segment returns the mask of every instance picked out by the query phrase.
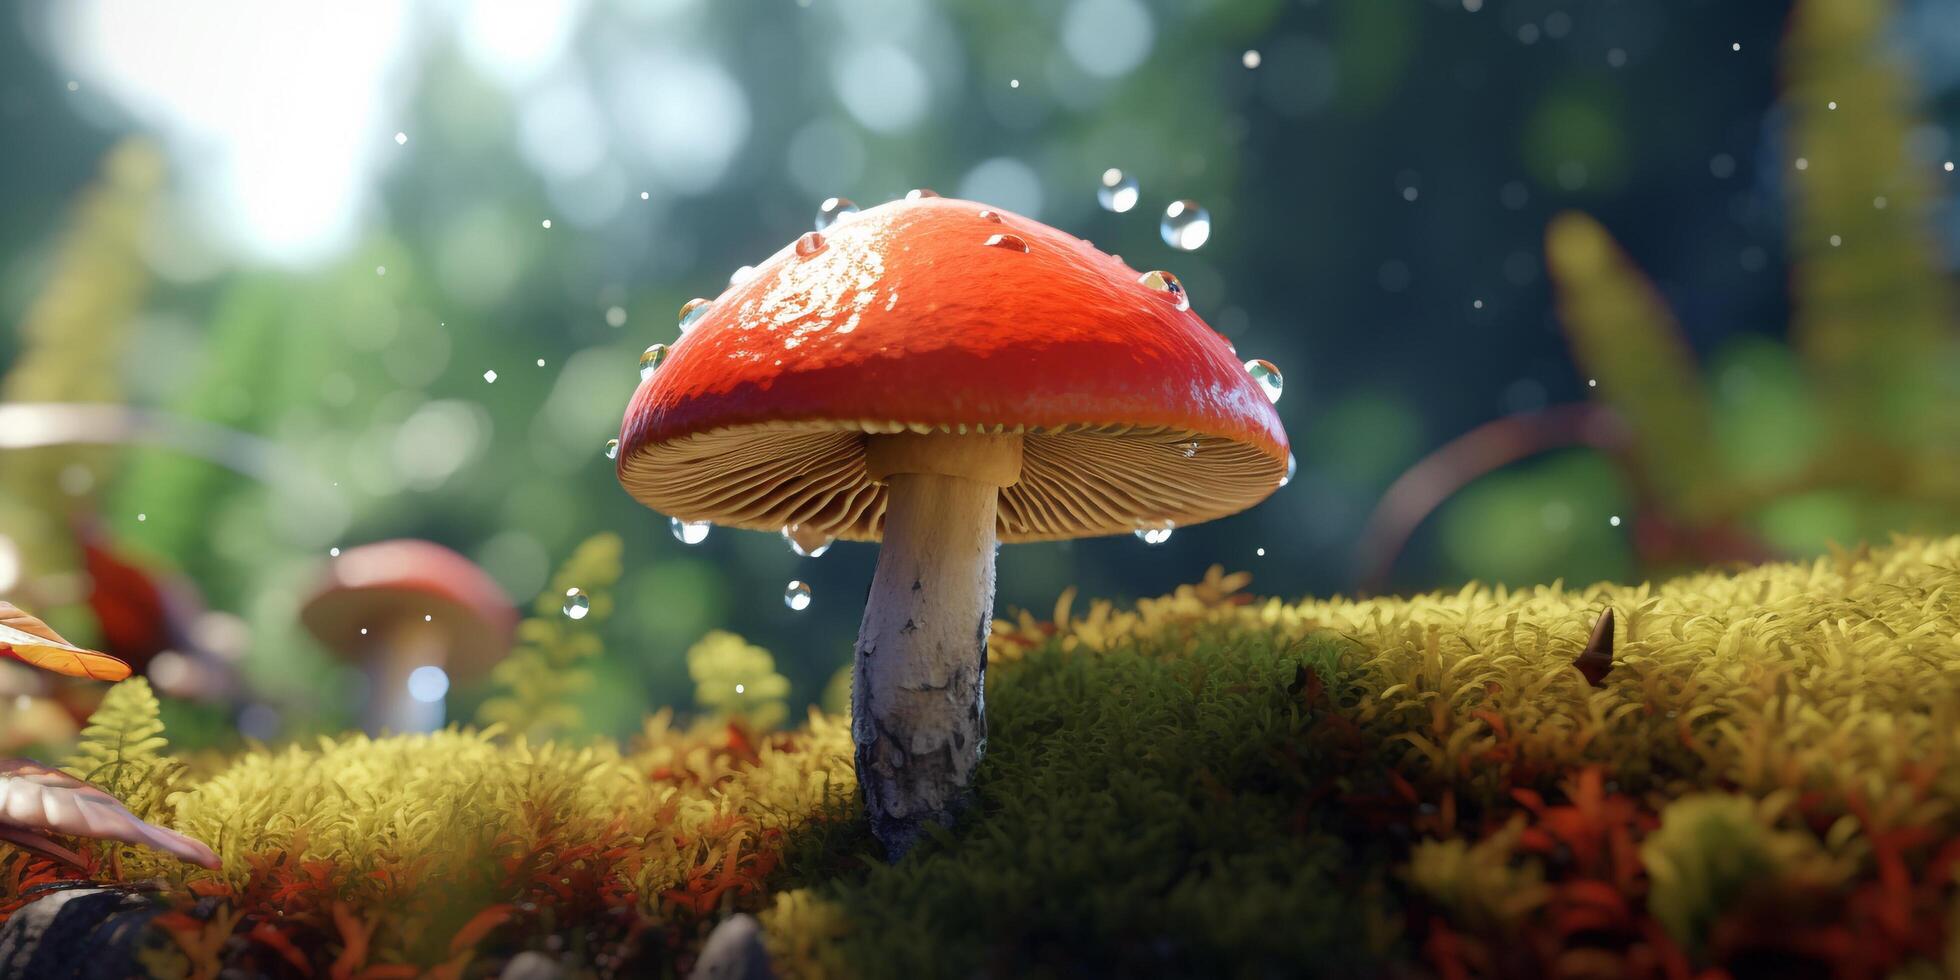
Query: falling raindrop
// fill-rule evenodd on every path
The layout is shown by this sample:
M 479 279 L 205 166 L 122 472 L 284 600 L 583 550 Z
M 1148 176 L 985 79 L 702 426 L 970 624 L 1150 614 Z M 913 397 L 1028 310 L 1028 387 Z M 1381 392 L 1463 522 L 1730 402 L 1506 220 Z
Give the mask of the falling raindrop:
M 498 374 L 493 370 L 486 370 L 483 375 L 484 380 L 488 383 L 493 383 L 497 380 Z
M 821 204 L 814 223 L 815 231 L 824 231 L 840 220 L 849 215 L 859 213 L 859 207 L 849 199 L 840 197 L 831 197 L 824 200 Z
M 1137 203 L 1140 195 L 1140 186 L 1138 181 L 1117 168 L 1109 168 L 1102 173 L 1097 190 L 1098 203 L 1106 210 L 1117 213 L 1129 212 Z
M 678 316 L 678 325 L 681 332 L 685 333 L 693 327 L 700 318 L 706 314 L 711 303 L 708 299 L 698 297 L 688 301 L 680 308 Z
M 812 529 L 807 529 L 800 525 L 785 525 L 782 530 L 782 536 L 793 553 L 801 557 L 819 557 L 825 554 L 834 541 L 833 537 Z
M 1292 482 L 1297 472 L 1297 460 L 1294 454 L 1289 451 L 1287 457 L 1286 468 L 1283 476 L 1278 486 L 1283 488 Z
M 996 234 L 989 237 L 984 243 L 987 247 L 997 247 L 1025 253 L 1029 251 L 1027 243 L 1019 236 L 1011 234 Z
M 686 545 L 697 545 L 706 540 L 712 528 L 709 521 L 684 521 L 678 518 L 670 518 L 670 529 L 675 539 Z
M 905 199 L 909 201 L 918 200 L 928 198 L 937 198 L 941 196 L 938 193 L 928 188 L 916 188 L 906 192 Z
M 799 580 L 791 580 L 785 590 L 783 598 L 786 606 L 793 611 L 801 611 L 808 608 L 812 600 L 811 588 L 808 584 Z
M 1171 538 L 1174 528 L 1173 521 L 1165 520 L 1154 524 L 1139 525 L 1134 533 L 1139 540 L 1150 546 L 1156 546 L 1165 543 Z
M 1248 374 L 1272 403 L 1276 403 L 1281 397 L 1283 386 L 1283 376 L 1277 367 L 1269 361 L 1260 359 L 1246 361 L 1244 367 Z
M 1164 242 L 1171 247 L 1183 251 L 1192 251 L 1198 249 L 1208 241 L 1211 230 L 1211 220 L 1208 211 L 1193 200 L 1178 200 L 1167 207 L 1160 222 L 1160 233 Z
M 1190 309 L 1189 299 L 1180 281 L 1171 273 L 1159 270 L 1142 273 L 1138 281 L 1147 288 L 1167 294 L 1175 303 L 1177 309 L 1181 311 Z
M 656 343 L 646 348 L 639 360 L 639 367 L 640 375 L 643 381 L 650 377 L 660 365 L 668 356 L 669 348 L 663 344 Z
M 610 460 L 617 460 L 619 449 L 619 439 L 611 439 L 607 441 L 605 449 L 605 457 Z
M 807 258 L 816 254 L 824 249 L 827 243 L 825 237 L 819 232 L 813 231 L 805 233 L 798 238 L 794 245 L 794 251 L 798 256 Z
M 581 589 L 571 588 L 566 591 L 562 611 L 565 616 L 574 620 L 582 620 L 587 616 L 590 610 L 590 599 Z

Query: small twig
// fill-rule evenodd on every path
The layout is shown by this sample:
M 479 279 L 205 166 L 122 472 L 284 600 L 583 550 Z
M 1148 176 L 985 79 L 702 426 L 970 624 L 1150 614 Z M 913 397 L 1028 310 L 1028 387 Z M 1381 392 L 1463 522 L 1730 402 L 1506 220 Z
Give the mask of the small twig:
M 1600 616 L 1584 649 L 1573 662 L 1574 666 L 1593 688 L 1604 687 L 1606 675 L 1614 668 L 1614 610 L 1609 606 Z

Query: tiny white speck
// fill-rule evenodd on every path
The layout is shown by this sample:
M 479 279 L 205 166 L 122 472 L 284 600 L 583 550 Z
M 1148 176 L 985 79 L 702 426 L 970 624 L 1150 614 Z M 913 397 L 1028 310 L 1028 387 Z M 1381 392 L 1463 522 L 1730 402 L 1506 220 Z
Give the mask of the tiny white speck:
M 1481 10 L 1483 4 L 1483 0 L 1462 0 L 1462 4 L 1465 10 L 1473 13 Z
M 1830 236 L 1829 243 L 1834 247 L 1840 246 L 1842 244 L 1842 240 L 1841 236 L 1835 234 Z
M 385 276 L 387 273 L 386 267 L 378 265 L 375 270 L 377 276 Z
M 646 191 L 642 191 L 639 195 L 640 199 L 644 201 L 650 199 L 650 193 Z
M 1014 89 L 1018 89 L 1020 87 L 1020 83 L 1019 79 L 1010 79 L 1010 88 Z
M 138 522 L 146 522 L 147 518 L 146 513 L 139 513 L 136 518 Z
M 541 368 L 546 365 L 546 360 L 542 358 L 536 359 L 536 366 Z
M 1242 64 L 1247 69 L 1256 69 L 1262 64 L 1262 56 L 1260 52 L 1255 49 L 1247 49 L 1242 56 Z
M 1474 309 L 1482 309 L 1485 303 L 1480 299 L 1473 300 L 1472 305 Z
M 1588 388 L 1597 388 L 1597 379 L 1588 379 Z
M 735 691 L 737 694 L 741 694 L 745 693 L 745 684 L 735 684 Z
M 1416 201 L 1419 195 L 1419 190 L 1415 187 L 1412 186 L 1403 188 L 1401 197 L 1408 202 L 1412 202 Z
M 432 622 L 432 614 L 425 614 L 424 619 L 425 622 Z
M 1264 557 L 1267 550 L 1261 547 L 1256 549 L 1256 555 L 1260 557 Z
M 498 374 L 493 370 L 486 370 L 483 375 L 484 380 L 488 383 L 493 383 L 497 380 Z
M 1622 521 L 1621 517 L 1617 515 L 1614 515 L 1609 518 L 1609 524 L 1616 527 L 1621 525 Z
M 338 557 L 342 551 L 338 547 L 332 547 L 329 552 L 331 557 Z
M 1955 169 L 1955 162 L 1950 160 L 1944 163 L 1944 170 L 1948 172 L 1953 172 Z
M 408 138 L 405 132 L 397 132 L 394 137 L 395 142 L 399 145 L 405 145 L 408 140 Z
M 1794 163 L 1795 169 L 1802 171 L 1807 170 L 1809 165 L 1807 158 L 1801 157 L 1797 157 Z
M 71 80 L 66 83 L 67 91 L 74 92 L 78 91 L 80 87 L 79 82 Z
M 1738 42 L 1734 42 L 1731 47 L 1732 51 L 1736 51 L 1739 52 L 1741 49 L 1741 44 Z
M 545 229 L 549 229 L 552 227 L 552 223 L 550 219 L 543 219 L 540 226 Z
M 1835 101 L 1831 101 L 1827 103 L 1827 108 L 1831 110 L 1836 110 L 1839 104 Z
M 368 628 L 360 628 L 360 635 L 367 635 L 369 632 Z

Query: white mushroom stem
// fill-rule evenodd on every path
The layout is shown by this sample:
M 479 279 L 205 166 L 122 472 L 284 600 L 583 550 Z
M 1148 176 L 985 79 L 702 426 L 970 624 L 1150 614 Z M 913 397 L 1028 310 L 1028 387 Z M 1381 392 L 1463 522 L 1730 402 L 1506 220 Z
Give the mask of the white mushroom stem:
M 1022 454 L 1021 435 L 900 435 L 870 437 L 867 443 L 867 470 L 888 485 L 882 544 L 857 643 L 853 687 L 853 731 L 858 779 L 872 830 L 893 858 L 907 851 L 928 822 L 948 823 L 963 805 L 986 740 L 983 684 L 993 603 L 996 512 L 999 489 L 1019 480 Z
M 368 734 L 429 732 L 443 724 L 443 703 L 418 701 L 409 693 L 408 678 L 418 668 L 424 666 L 443 667 L 448 656 L 445 634 L 438 624 L 424 622 L 418 618 L 378 633 L 365 661 L 369 690 L 362 726 Z

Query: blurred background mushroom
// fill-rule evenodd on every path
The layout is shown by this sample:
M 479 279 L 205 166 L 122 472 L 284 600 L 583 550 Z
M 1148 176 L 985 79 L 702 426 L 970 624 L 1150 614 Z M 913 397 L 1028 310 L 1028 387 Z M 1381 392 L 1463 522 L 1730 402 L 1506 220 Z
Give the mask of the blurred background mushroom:
M 301 610 L 302 621 L 323 646 L 361 667 L 367 680 L 361 723 L 369 733 L 430 731 L 443 725 L 445 697 L 452 683 L 476 680 L 509 653 L 518 611 L 494 580 L 469 560 L 433 542 L 402 539 L 349 548 L 329 563 L 326 575 Z

